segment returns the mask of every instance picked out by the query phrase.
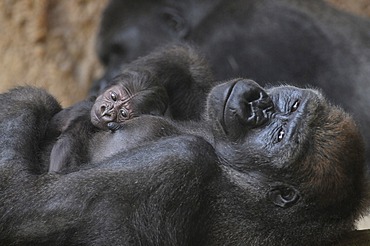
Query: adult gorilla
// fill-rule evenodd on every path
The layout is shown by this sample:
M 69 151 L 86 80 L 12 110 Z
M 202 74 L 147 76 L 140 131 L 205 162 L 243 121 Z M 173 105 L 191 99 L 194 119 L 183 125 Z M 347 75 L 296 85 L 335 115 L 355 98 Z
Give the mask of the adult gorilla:
M 207 121 L 195 123 L 175 123 L 166 118 L 144 115 L 126 122 L 142 119 L 157 119 L 164 124 L 152 124 L 153 129 L 173 127 L 177 129 L 175 135 L 153 140 L 128 152 L 122 152 L 88 169 L 63 175 L 38 174 L 40 161 L 37 154 L 49 140 L 45 133 L 49 119 L 61 109 L 56 101 L 42 90 L 22 88 L 0 95 L 0 176 L 0 244 L 5 245 L 285 245 L 294 245 L 301 241 L 308 245 L 320 245 L 338 240 L 344 233 L 354 228 L 354 222 L 368 204 L 364 173 L 363 148 L 360 136 L 351 118 L 338 108 L 330 106 L 317 91 L 288 87 L 276 87 L 264 90 L 251 80 L 236 79 L 214 87 L 209 95 L 206 112 Z M 145 128 L 145 120 L 131 126 L 140 129 Z
M 238 0 L 234 1 L 222 0 L 188 0 L 184 1 L 168 0 L 111 0 L 103 16 L 98 39 L 98 54 L 106 68 L 106 73 L 102 80 L 97 81 L 95 89 L 105 85 L 105 81 L 117 73 L 122 65 L 150 52 L 153 48 L 170 42 L 185 41 L 197 44 L 204 52 L 214 70 L 217 81 L 240 76 L 251 78 L 263 84 L 268 84 L 276 81 L 303 86 L 309 85 L 321 88 L 331 101 L 342 106 L 356 118 L 367 143 L 367 159 L 370 163 L 370 113 L 368 109 L 370 102 L 370 33 L 370 21 L 336 10 L 320 0 L 305 1 L 297 0 Z

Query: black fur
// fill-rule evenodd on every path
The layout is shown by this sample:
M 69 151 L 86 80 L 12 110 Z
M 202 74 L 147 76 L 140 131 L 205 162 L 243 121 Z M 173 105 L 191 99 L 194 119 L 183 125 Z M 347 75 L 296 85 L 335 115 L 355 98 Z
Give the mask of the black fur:
M 0 244 L 5 245 L 285 245 L 296 245 L 298 241 L 310 245 L 322 245 L 339 240 L 342 235 L 354 228 L 355 221 L 368 205 L 366 179 L 364 175 L 363 145 L 359 134 L 351 118 L 338 108 L 330 106 L 318 92 L 290 87 L 276 87 L 265 90 L 251 80 L 235 79 L 214 87 L 208 97 L 204 121 L 194 122 L 175 122 L 163 117 L 144 115 L 125 122 L 127 129 L 123 128 L 114 133 L 118 140 L 145 138 L 147 133 L 159 135 L 129 151 L 119 151 L 112 156 L 81 170 L 63 175 L 37 174 L 35 167 L 39 164 L 38 151 L 45 143 L 45 133 L 51 117 L 61 109 L 55 100 L 43 91 L 30 88 L 21 88 L 0 95 L 0 149 L 0 173 L 1 177 L 0 190 Z

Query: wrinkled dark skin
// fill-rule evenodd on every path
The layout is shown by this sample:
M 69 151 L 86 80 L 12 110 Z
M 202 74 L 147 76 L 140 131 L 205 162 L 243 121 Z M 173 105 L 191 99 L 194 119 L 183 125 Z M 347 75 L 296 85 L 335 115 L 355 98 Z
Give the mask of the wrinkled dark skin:
M 109 129 L 108 125 L 113 122 L 118 123 L 122 123 L 128 120 L 133 118 L 135 112 L 132 105 L 131 106 L 131 101 L 135 95 L 133 95 L 125 90 L 122 86 L 114 85 L 107 90 L 97 98 L 95 103 L 91 111 L 91 119 L 94 125 L 102 129 L 106 128 Z
M 96 99 L 91 111 L 91 121 L 94 126 L 103 130 L 117 130 L 124 121 L 138 117 L 143 114 L 158 115 L 164 115 L 166 111 L 168 102 L 168 97 L 164 88 L 158 86 L 154 87 L 149 85 L 148 88 L 143 89 L 140 91 L 134 91 L 137 89 L 132 86 L 128 86 L 121 83 L 119 83 L 109 88 L 99 96 Z
M 38 149 L 45 144 L 46 123 L 61 109 L 54 99 L 40 89 L 22 88 L 0 95 L 0 132 L 4 137 L 0 139 L 0 173 L 1 177 L 0 190 L 0 244 L 5 245 L 248 245 L 296 245 L 298 241 L 310 245 L 324 245 L 337 240 L 344 234 L 354 228 L 355 221 L 368 205 L 363 146 L 362 140 L 352 119 L 339 108 L 331 106 L 318 91 L 287 86 L 264 89 L 251 80 L 235 79 L 215 86 L 209 93 L 203 120 L 185 122 L 173 121 L 165 117 L 143 115 L 123 123 L 124 128 L 112 133 L 103 131 L 101 146 L 117 145 L 123 139 L 143 139 L 141 143 L 129 151 L 117 150 L 113 155 L 97 163 L 90 163 L 81 170 L 63 175 L 38 174 Z M 156 135 L 145 141 L 147 132 Z
M 99 87 L 106 86 L 108 79 L 120 72 L 125 65 L 138 57 L 148 54 L 155 48 L 169 43 L 184 42 L 196 44 L 205 55 L 215 74 L 216 81 L 242 76 L 254 79 L 264 85 L 278 85 L 285 83 L 301 87 L 320 88 L 330 100 L 352 114 L 358 123 L 367 145 L 366 158 L 370 166 L 370 99 L 369 95 L 370 87 L 370 20 L 337 10 L 322 0 L 303 1 L 299 0 L 238 0 L 234 1 L 222 0 L 187 0 L 183 1 L 167 0 L 152 1 L 148 0 L 110 0 L 103 15 L 98 36 L 97 51 L 101 61 L 105 66 L 105 74 L 95 84 L 91 91 L 97 91 Z

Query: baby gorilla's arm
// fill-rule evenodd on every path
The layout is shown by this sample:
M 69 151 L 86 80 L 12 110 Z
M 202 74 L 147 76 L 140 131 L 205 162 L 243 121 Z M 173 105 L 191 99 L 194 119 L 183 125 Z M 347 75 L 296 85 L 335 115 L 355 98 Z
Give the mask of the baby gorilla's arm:
M 49 167 L 49 172 L 61 172 L 64 168 L 72 169 L 88 161 L 89 157 L 88 152 L 89 140 L 91 136 L 97 129 L 91 124 L 90 117 L 90 112 L 93 102 L 90 100 L 85 100 L 59 112 L 50 120 L 49 131 L 55 129 L 60 132 L 61 132 L 56 142 L 53 146 L 50 154 Z

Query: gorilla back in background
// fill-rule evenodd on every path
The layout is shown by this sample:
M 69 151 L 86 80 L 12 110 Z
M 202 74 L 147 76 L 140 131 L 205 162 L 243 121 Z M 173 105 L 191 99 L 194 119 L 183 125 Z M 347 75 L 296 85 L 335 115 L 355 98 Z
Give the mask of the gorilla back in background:
M 206 0 L 202 1 L 194 0 L 179 1 L 171 0 L 111 0 L 104 13 L 98 39 L 98 54 L 106 68 L 106 74 L 96 84 L 93 90 L 105 85 L 105 81 L 116 74 L 122 65 L 150 52 L 153 48 L 170 42 L 185 41 L 197 44 L 206 55 L 212 66 L 218 81 L 241 76 L 251 78 L 263 84 L 284 83 L 321 88 L 331 101 L 342 106 L 345 110 L 353 115 L 359 124 L 367 145 L 367 160 L 370 161 L 370 111 L 368 110 L 370 103 L 370 21 L 337 10 L 320 0 L 303 1 L 297 0 Z

